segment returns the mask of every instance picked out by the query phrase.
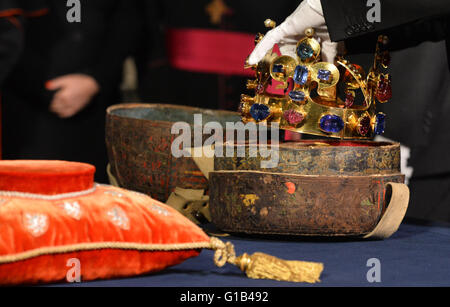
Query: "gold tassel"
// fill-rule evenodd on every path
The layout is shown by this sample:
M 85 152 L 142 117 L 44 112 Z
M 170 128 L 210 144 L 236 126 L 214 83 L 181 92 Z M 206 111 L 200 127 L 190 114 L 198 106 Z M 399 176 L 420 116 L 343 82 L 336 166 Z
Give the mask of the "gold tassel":
M 249 278 L 258 279 L 269 279 L 281 281 L 315 283 L 320 281 L 320 276 L 325 266 L 321 263 L 298 261 L 286 261 L 273 256 L 262 253 L 255 253 L 251 255 L 244 253 L 241 257 L 236 257 L 234 247 L 230 242 L 224 243 L 218 239 L 213 237 L 211 240 L 211 249 L 215 250 L 214 261 L 217 266 L 221 267 L 228 263 L 235 265 L 245 272 Z

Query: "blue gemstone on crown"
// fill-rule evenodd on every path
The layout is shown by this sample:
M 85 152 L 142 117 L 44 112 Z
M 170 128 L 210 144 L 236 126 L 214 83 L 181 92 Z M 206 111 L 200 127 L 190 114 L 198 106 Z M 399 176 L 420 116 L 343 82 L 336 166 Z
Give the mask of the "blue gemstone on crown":
M 279 64 L 274 64 L 276 65 L 273 65 L 272 71 L 275 73 L 283 73 L 283 65 Z
M 300 65 L 298 65 L 295 70 L 294 74 L 293 79 L 296 84 L 302 85 L 306 84 L 306 83 L 308 79 L 308 68 L 304 66 Z
M 270 113 L 270 110 L 268 106 L 267 105 L 259 104 L 253 104 L 250 109 L 250 114 L 256 121 L 260 121 L 264 120 L 269 117 Z
M 323 69 L 319 69 L 318 72 L 317 78 L 323 81 L 329 81 L 331 76 L 331 71 Z
M 339 116 L 335 115 L 324 115 L 320 120 L 319 124 L 321 129 L 326 132 L 331 133 L 337 133 L 341 131 L 344 127 L 344 122 Z
M 374 131 L 376 135 L 380 135 L 384 133 L 385 129 L 385 121 L 386 115 L 382 113 L 378 113 L 376 116 L 376 120 L 375 127 Z
M 294 101 L 304 101 L 305 99 L 305 93 L 301 91 L 292 91 L 289 93 L 289 97 Z
M 314 51 L 310 45 L 304 42 L 300 44 L 299 45 L 297 48 L 297 54 L 300 58 L 303 62 L 304 61 L 312 57 L 314 53 Z

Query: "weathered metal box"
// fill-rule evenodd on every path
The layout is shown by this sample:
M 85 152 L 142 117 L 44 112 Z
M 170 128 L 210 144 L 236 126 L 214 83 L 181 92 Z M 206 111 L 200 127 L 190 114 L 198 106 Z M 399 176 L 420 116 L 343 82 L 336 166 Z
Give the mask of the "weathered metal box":
M 191 157 L 176 158 L 172 155 L 171 148 L 172 142 L 177 138 L 178 134 L 172 134 L 171 129 L 176 122 L 183 122 L 190 125 L 194 132 L 194 114 L 201 114 L 203 122 L 219 122 L 225 126 L 225 122 L 236 122 L 241 119 L 236 112 L 210 110 L 184 106 L 161 104 L 120 104 L 108 108 L 106 118 L 106 142 L 111 172 L 121 187 L 145 193 L 160 201 L 165 202 L 176 187 L 187 189 L 195 189 L 206 190 L 209 183 Z M 211 136 L 207 134 L 202 135 L 203 140 Z
M 345 142 L 316 140 L 285 143 L 279 145 L 277 166 L 269 169 L 261 168 L 261 157 L 249 157 L 249 145 L 232 145 L 235 151 L 245 146 L 245 157 L 215 157 L 215 171 L 210 174 L 210 207 L 213 223 L 221 230 L 234 233 L 325 236 L 360 236 L 371 232 L 377 225 L 384 213 L 391 197 L 391 191 L 387 189 L 387 183 L 404 183 L 404 177 L 400 172 L 400 144 L 385 142 Z

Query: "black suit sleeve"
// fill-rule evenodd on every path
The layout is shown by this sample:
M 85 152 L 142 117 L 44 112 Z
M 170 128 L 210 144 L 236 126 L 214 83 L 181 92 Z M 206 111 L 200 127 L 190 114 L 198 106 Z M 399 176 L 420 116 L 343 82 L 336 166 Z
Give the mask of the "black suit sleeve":
M 368 6 L 368 0 L 321 0 L 324 15 L 332 41 L 339 41 L 375 32 L 387 30 L 417 21 L 425 20 L 450 14 L 450 2 L 447 0 L 380 0 L 381 15 L 380 22 L 369 22 L 366 15 L 372 6 Z
M 19 57 L 19 55 L 23 47 L 23 34 L 21 30 L 18 26 L 14 24 L 10 18 L 0 18 L 0 88 L 6 78 L 12 70 Z
M 44 0 L 29 1 L 21 0 L 1 0 L 0 3 L 0 87 L 13 68 L 19 58 L 20 53 L 23 49 L 24 41 L 22 24 L 23 18 L 44 15 L 47 11 L 47 7 Z
M 126 57 L 132 54 L 137 45 L 139 26 L 140 28 L 140 20 L 138 17 L 138 6 L 134 0 L 119 0 L 116 5 L 108 21 L 107 27 L 108 27 L 106 43 L 100 52 L 98 62 L 95 66 L 88 69 L 87 73 L 97 80 L 101 88 L 106 89 L 113 87 L 118 83 L 117 77 L 122 69 L 122 66 Z

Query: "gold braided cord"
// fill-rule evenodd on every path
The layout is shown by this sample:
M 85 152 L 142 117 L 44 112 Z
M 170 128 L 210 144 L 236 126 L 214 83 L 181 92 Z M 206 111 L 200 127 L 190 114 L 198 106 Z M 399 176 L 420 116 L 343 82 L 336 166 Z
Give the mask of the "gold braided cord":
M 236 256 L 233 244 L 229 242 L 225 243 L 220 240 L 216 238 L 212 237 L 210 241 L 210 248 L 215 251 L 214 258 L 214 262 L 218 267 L 222 267 L 227 263 L 229 263 L 235 265 L 236 257 Z
M 40 256 L 47 255 L 61 254 L 64 253 L 86 251 L 94 250 L 111 249 L 133 250 L 142 251 L 175 251 L 210 248 L 211 243 L 206 241 L 204 242 L 178 243 L 174 244 L 145 244 L 139 243 L 117 242 L 108 242 L 86 243 L 68 245 L 51 247 L 45 247 L 11 255 L 0 256 L 0 264 L 16 262 L 21 261 Z
M 61 194 L 52 195 L 38 194 L 22 192 L 12 191 L 0 191 L 0 196 L 9 197 L 13 197 L 30 199 L 39 200 L 48 200 L 46 201 L 59 200 L 69 198 L 74 198 L 84 196 L 92 193 L 96 190 L 98 185 L 96 184 L 91 188 L 86 190 L 80 191 Z
M 281 281 L 315 283 L 320 281 L 320 276 L 324 268 L 322 263 L 299 261 L 288 261 L 269 255 L 262 253 L 256 253 L 249 255 L 246 253 L 236 258 L 234 246 L 229 242 L 225 243 L 216 238 L 212 237 L 210 243 L 210 248 L 215 250 L 214 258 L 214 262 L 219 268 L 228 263 L 232 264 L 240 268 L 249 278 L 258 279 L 269 279 Z
M 216 238 L 212 237 L 209 241 L 172 244 L 144 244 L 138 243 L 114 242 L 86 243 L 53 247 L 46 247 L 32 250 L 12 255 L 0 256 L 0 265 L 3 264 L 21 261 L 44 255 L 50 255 L 84 251 L 108 249 L 134 250 L 151 252 L 152 251 L 173 251 L 203 249 L 210 249 L 215 251 L 214 258 L 214 262 L 218 267 L 222 267 L 227 263 L 233 264 L 241 269 L 249 278 L 258 279 L 269 279 L 283 281 L 316 283 L 320 281 L 320 276 L 324 267 L 322 263 L 307 262 L 301 261 L 287 261 L 262 253 L 256 253 L 249 255 L 245 253 L 241 257 L 236 257 L 234 246 L 229 242 L 225 243 Z

